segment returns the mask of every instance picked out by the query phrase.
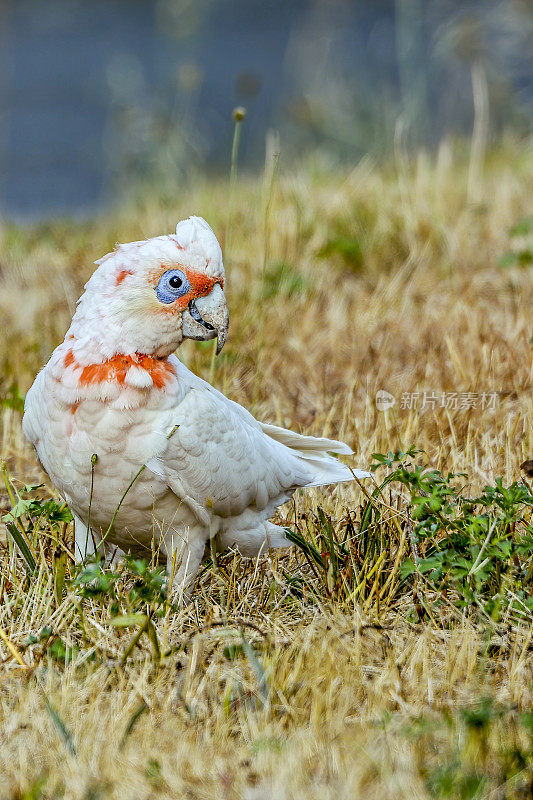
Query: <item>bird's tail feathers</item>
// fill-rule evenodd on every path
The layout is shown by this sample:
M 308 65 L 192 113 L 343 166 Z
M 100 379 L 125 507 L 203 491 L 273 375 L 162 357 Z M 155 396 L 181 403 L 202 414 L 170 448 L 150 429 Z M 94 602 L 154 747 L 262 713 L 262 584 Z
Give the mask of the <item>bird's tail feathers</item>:
M 260 423 L 264 433 L 279 442 L 292 449 L 303 451 L 309 451 L 319 454 L 330 452 L 340 455 L 352 455 L 353 451 L 349 446 L 344 443 L 336 440 L 303 435 L 277 426 L 265 423 Z
M 348 445 L 336 440 L 306 436 L 269 424 L 261 423 L 262 430 L 273 439 L 289 448 L 311 468 L 313 478 L 306 486 L 321 486 L 346 481 L 351 481 L 356 477 L 360 479 L 370 477 L 370 473 L 363 470 L 351 469 L 328 454 L 349 455 L 354 453 Z
M 311 468 L 312 476 L 312 480 L 306 485 L 310 487 L 315 487 L 338 483 L 346 481 L 351 481 L 355 478 L 361 479 L 371 477 L 371 473 L 364 470 L 356 469 L 352 469 L 340 462 L 336 459 L 323 454 L 319 456 L 314 455 L 310 456 L 304 453 L 301 457 L 304 462 Z

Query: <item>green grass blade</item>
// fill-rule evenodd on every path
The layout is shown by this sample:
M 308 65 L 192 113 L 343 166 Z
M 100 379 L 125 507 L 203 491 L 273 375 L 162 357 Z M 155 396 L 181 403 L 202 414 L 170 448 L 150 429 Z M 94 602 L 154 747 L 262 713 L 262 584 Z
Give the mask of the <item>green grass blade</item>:
M 119 750 L 123 749 L 137 722 L 144 712 L 148 709 L 148 705 L 143 701 L 141 703 L 133 713 L 130 718 L 126 727 L 119 746 Z
M 22 556 L 25 563 L 26 569 L 29 574 L 34 575 L 37 569 L 37 565 L 36 560 L 29 546 L 22 535 L 22 534 L 15 524 L 11 522 L 5 522 L 6 528 L 10 534 L 18 548 Z
M 46 707 L 55 726 L 69 751 L 72 755 L 76 756 L 77 752 L 71 736 L 65 724 L 57 711 L 51 703 L 45 694 L 45 699 Z
M 244 652 L 250 663 L 257 677 L 259 685 L 259 691 L 262 701 L 265 706 L 269 703 L 270 695 L 266 673 L 262 665 L 256 655 L 253 649 L 245 637 L 243 632 L 241 629 L 241 639 Z

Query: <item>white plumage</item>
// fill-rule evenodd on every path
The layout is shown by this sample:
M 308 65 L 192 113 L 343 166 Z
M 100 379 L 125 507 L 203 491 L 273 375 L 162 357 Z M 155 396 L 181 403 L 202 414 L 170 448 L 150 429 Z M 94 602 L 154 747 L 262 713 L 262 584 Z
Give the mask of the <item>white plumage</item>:
M 217 336 L 220 350 L 226 338 L 229 320 L 223 288 L 224 271 L 219 243 L 206 221 L 193 216 L 177 225 L 176 234 L 121 246 L 100 260 L 81 298 L 67 335 L 38 375 L 27 396 L 23 427 L 41 462 L 75 516 L 77 558 L 84 557 L 107 530 L 126 488 L 145 464 L 124 499 L 103 548 L 114 545 L 124 550 L 143 551 L 156 541 L 171 567 L 174 558 L 178 566 L 174 581 L 187 591 L 196 577 L 207 541 L 216 536 L 218 548 L 236 545 L 244 555 L 256 555 L 267 547 L 288 546 L 283 530 L 268 521 L 277 507 L 287 500 L 297 487 L 318 486 L 352 479 L 352 472 L 328 453 L 351 454 L 351 449 L 341 442 L 304 436 L 256 420 L 250 413 L 189 371 L 173 354 L 184 338 L 207 339 Z M 94 486 L 90 513 L 91 537 L 87 533 L 92 469 Z M 369 473 L 354 470 L 360 478 Z

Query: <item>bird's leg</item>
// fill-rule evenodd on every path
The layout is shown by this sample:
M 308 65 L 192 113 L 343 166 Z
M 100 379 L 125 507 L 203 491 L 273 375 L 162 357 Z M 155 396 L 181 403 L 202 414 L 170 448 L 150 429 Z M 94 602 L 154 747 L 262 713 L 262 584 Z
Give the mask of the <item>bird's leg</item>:
M 124 554 L 122 550 L 112 543 L 105 541 L 102 544 L 102 537 L 98 532 L 93 529 L 88 529 L 78 516 L 74 516 L 75 528 L 75 552 L 74 552 L 76 563 L 80 563 L 92 556 L 99 550 L 104 557 L 107 564 L 112 567 L 116 567 Z
M 114 544 L 110 542 L 103 542 L 102 546 L 105 558 L 106 564 L 113 569 L 117 567 L 120 561 L 125 555 L 124 551 Z
M 86 526 L 78 516 L 74 515 L 75 531 L 75 545 L 74 552 L 76 563 L 82 562 L 88 557 L 94 555 L 102 538 Z
M 209 540 L 210 550 L 210 554 L 212 562 L 212 567 L 219 584 L 219 600 L 221 611 L 228 605 L 224 602 L 225 596 L 225 590 L 227 582 L 224 578 L 221 570 L 218 564 L 217 555 L 217 549 L 216 534 L 211 536 Z
M 164 549 L 167 557 L 167 570 L 172 580 L 172 589 L 178 591 L 181 603 L 185 605 L 189 602 L 192 589 L 200 568 L 205 546 L 205 535 L 198 530 L 189 528 L 185 535 L 172 531 L 163 534 Z
M 223 609 L 227 604 L 224 603 L 224 593 L 228 582 L 219 566 L 217 556 L 217 543 L 218 545 L 217 536 L 220 525 L 220 520 L 216 518 L 213 518 L 210 523 L 209 536 L 209 541 L 210 555 L 212 563 L 212 567 L 219 584 L 220 594 L 220 608 Z
M 217 554 L 216 540 L 216 536 L 210 536 L 209 541 L 210 555 L 212 563 L 213 569 L 217 575 L 220 573 L 220 569 L 218 565 Z
M 209 541 L 210 555 L 214 572 L 222 583 L 226 582 L 222 579 L 222 574 L 218 564 L 217 555 L 217 536 L 220 525 L 220 520 L 215 517 L 211 519 L 209 527 Z

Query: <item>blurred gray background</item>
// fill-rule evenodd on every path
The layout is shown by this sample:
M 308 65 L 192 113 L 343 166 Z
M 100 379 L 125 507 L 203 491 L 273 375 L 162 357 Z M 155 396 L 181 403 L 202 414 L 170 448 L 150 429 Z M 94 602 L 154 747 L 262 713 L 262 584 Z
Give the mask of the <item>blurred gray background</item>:
M 20 0 L 0 0 L 0 213 L 14 219 L 35 219 L 61 214 L 82 214 L 97 209 L 135 185 L 156 184 L 161 193 L 170 193 L 195 173 L 228 172 L 233 131 L 232 108 L 243 104 L 248 111 L 242 134 L 240 161 L 244 169 L 259 169 L 264 159 L 266 133 L 273 128 L 281 134 L 282 162 L 321 154 L 335 163 L 352 163 L 365 154 L 386 155 L 400 129 L 406 147 L 433 146 L 444 136 L 471 136 L 474 116 L 473 93 L 487 118 L 492 141 L 509 129 L 521 136 L 529 131 L 533 116 L 533 4 L 528 0 L 368 0 Z

